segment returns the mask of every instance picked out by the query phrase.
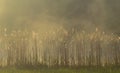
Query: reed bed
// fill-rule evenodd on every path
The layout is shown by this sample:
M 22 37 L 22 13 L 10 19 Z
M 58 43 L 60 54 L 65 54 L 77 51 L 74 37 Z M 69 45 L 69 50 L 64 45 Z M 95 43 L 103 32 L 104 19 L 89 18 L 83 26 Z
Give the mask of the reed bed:
M 11 31 L 10 33 L 6 33 L 8 32 L 6 28 L 4 28 L 0 30 L 0 66 L 3 67 L 7 66 L 11 66 L 29 65 L 33 65 L 31 66 L 41 65 L 41 66 L 45 65 L 49 67 L 54 66 L 67 66 L 71 67 L 78 66 L 107 66 L 111 65 L 118 66 L 120 65 L 120 37 L 112 33 L 108 33 L 101 31 L 97 29 L 94 32 L 88 33 L 84 31 L 73 31 L 76 29 L 74 29 L 71 31 L 67 31 L 67 30 L 63 28 L 57 29 L 53 31 L 49 31 L 45 33 L 41 33 L 33 31 Z M 74 34 L 75 35 L 71 34 L 74 32 Z

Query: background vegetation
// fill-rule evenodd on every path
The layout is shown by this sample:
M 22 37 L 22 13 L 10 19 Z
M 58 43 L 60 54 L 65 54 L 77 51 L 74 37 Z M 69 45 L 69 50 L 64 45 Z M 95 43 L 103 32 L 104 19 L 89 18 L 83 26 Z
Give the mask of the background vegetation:
M 7 29 L 1 29 L 0 43 L 0 50 L 1 54 L 0 59 L 1 63 L 0 65 L 4 67 L 5 66 L 14 66 L 29 65 L 34 66 L 41 65 L 45 65 L 49 67 L 60 66 L 76 67 L 83 66 L 119 66 L 120 62 L 120 53 L 119 55 L 120 49 L 120 37 L 111 33 L 101 32 L 97 27 L 96 30 L 94 32 L 88 33 L 84 31 L 79 31 L 75 28 L 72 28 L 72 30 L 67 30 L 61 27 L 60 29 L 56 29 L 55 31 L 51 31 L 44 33 L 39 33 L 32 31 L 13 31 L 9 34 L 7 33 Z
M 120 0 L 64 0 L 9 0 L 11 1 L 5 0 L 0 0 L 0 68 L 0 72 L 6 73 L 10 72 L 12 73 L 16 72 L 37 73 L 35 72 L 41 73 L 39 72 L 45 73 L 49 72 L 49 71 L 57 73 L 57 72 L 62 73 L 84 73 L 88 72 L 97 73 L 101 72 L 104 73 L 115 73 L 119 72 L 120 58 L 120 19 Z M 27 69 L 25 68 L 31 67 L 35 67 L 36 68 Z M 16 67 L 24 67 L 21 69 Z M 55 67 L 59 68 L 60 69 L 55 69 Z M 44 69 L 44 66 L 48 67 Z M 53 67 L 54 69 L 51 68 Z

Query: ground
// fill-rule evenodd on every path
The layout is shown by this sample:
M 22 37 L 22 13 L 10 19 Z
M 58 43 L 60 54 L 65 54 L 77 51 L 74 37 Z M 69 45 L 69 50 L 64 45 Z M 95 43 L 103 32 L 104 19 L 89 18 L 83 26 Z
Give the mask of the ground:
M 91 67 L 87 67 L 73 68 L 42 68 L 44 67 L 40 68 L 42 67 L 36 68 L 24 68 L 12 67 L 9 67 L 5 68 L 0 68 L 0 73 L 120 73 L 120 68 L 118 67 L 101 67 L 103 68 L 99 67 L 100 68 L 94 67 L 95 68 Z

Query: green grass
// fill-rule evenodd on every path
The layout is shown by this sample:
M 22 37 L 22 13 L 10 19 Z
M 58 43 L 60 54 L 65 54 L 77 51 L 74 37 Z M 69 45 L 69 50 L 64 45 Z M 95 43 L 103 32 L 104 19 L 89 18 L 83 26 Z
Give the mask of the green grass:
M 0 73 L 120 73 L 120 68 L 118 67 L 106 67 L 108 68 L 100 67 L 99 68 L 93 67 L 95 68 L 91 67 L 87 67 L 73 68 L 43 68 L 45 67 L 41 68 L 22 68 L 12 67 L 9 67 L 5 68 L 0 68 Z

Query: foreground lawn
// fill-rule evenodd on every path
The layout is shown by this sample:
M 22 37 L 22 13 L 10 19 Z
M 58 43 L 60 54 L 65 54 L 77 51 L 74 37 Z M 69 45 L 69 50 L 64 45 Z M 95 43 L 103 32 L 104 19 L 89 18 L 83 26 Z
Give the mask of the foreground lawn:
M 98 67 L 100 68 L 93 67 L 95 68 L 91 67 L 93 68 L 89 67 L 87 67 L 75 68 L 77 69 L 73 68 L 20 68 L 12 67 L 9 67 L 5 68 L 0 68 L 0 73 L 120 73 L 120 68 L 118 67 L 110 67 L 108 68 L 109 67 L 106 68 L 101 67 L 103 68 Z

